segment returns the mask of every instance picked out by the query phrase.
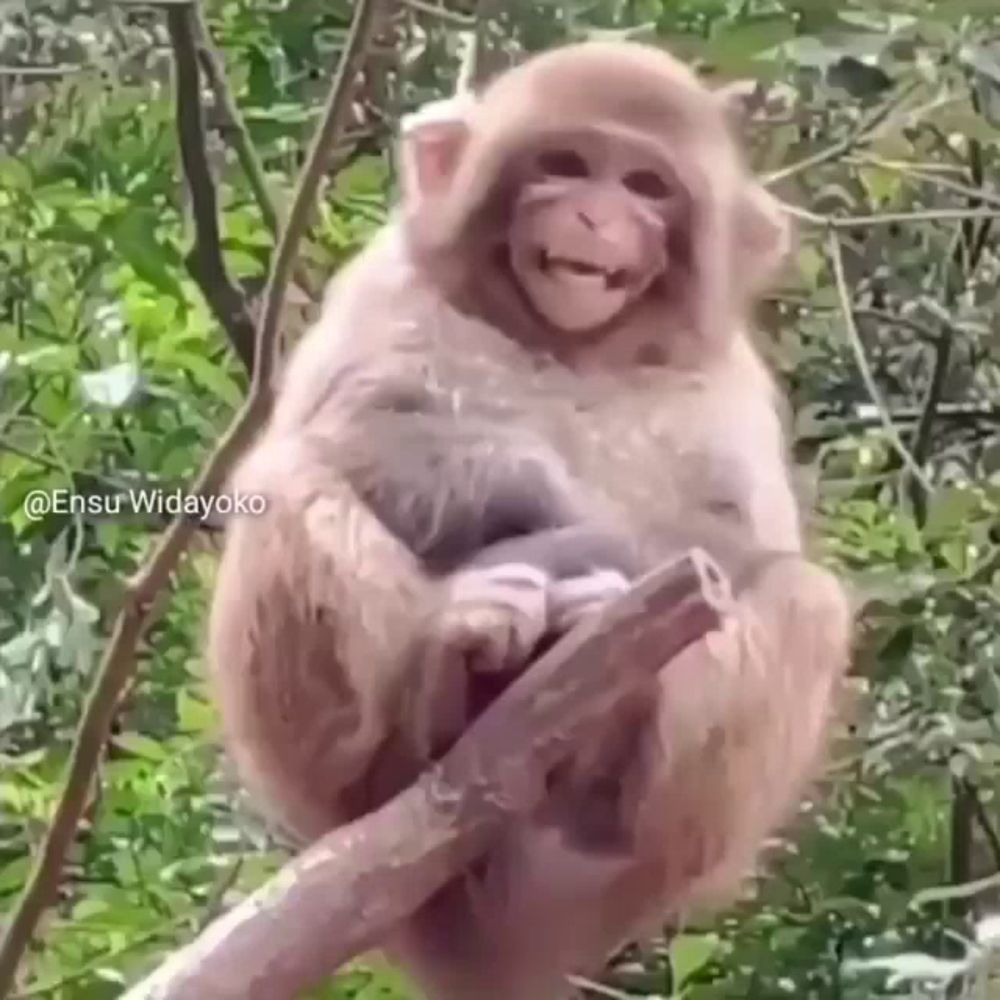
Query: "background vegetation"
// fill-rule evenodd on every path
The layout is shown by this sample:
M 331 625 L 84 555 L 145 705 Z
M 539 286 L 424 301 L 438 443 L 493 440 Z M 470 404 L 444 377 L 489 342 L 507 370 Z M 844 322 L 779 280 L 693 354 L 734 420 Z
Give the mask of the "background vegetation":
M 435 0 L 404 0 L 376 40 L 284 313 L 285 331 L 302 329 L 324 280 L 381 222 L 394 184 L 389 139 L 402 112 L 454 87 L 463 51 L 474 43 L 483 74 L 525 50 L 595 33 L 624 32 L 658 39 L 720 78 L 750 77 L 748 134 L 755 164 L 800 216 L 800 247 L 785 286 L 761 310 L 762 346 L 791 389 L 803 489 L 816 499 L 818 544 L 867 601 L 855 669 L 862 710 L 839 748 L 825 795 L 773 849 L 770 876 L 734 910 L 641 955 L 624 954 L 603 996 L 678 996 L 691 1000 L 867 1000 L 878 995 L 1000 997 L 1000 977 L 990 986 L 1000 872 L 1000 525 L 1000 229 L 1000 14 L 995 0 L 846 0 L 535 0 L 438 8 Z M 239 317 L 222 328 L 218 276 L 192 255 L 192 204 L 180 172 L 167 6 L 96 0 L 0 0 L 0 912 L 12 912 L 61 790 L 75 723 L 126 581 L 163 519 L 25 513 L 32 490 L 108 496 L 142 485 L 180 486 L 190 481 L 246 392 Z M 283 856 L 246 809 L 216 752 L 213 715 L 204 691 L 198 650 L 217 533 L 207 526 L 178 574 L 166 613 L 142 644 L 139 674 L 120 706 L 83 822 L 20 976 L 16 997 L 111 998 L 279 864 Z M 339 56 L 352 7 L 348 0 L 206 0 L 203 11 L 240 118 L 210 85 L 203 94 L 226 266 L 254 315 L 292 182 Z M 323 997 L 406 998 L 406 986 L 374 961 L 336 980 Z

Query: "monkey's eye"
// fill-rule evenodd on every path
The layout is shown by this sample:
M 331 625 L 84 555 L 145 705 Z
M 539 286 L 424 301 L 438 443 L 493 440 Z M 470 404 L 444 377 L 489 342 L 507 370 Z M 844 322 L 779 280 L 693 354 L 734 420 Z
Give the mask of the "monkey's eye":
M 623 186 L 633 193 L 641 197 L 656 200 L 665 199 L 670 193 L 670 188 L 666 181 L 655 171 L 647 169 L 638 169 L 625 174 L 622 180 Z
M 538 158 L 538 167 L 546 176 L 569 178 L 587 178 L 590 172 L 588 165 L 585 159 L 574 150 L 554 150 L 541 153 Z

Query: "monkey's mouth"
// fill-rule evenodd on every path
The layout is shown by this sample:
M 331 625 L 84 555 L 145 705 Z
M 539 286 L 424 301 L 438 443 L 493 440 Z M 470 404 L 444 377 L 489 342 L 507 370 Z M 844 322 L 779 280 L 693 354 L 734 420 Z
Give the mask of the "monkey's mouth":
M 601 283 L 609 290 L 623 289 L 628 285 L 629 273 L 626 268 L 609 268 L 590 261 L 551 253 L 545 248 L 538 248 L 537 265 L 540 272 L 556 280 L 590 284 Z

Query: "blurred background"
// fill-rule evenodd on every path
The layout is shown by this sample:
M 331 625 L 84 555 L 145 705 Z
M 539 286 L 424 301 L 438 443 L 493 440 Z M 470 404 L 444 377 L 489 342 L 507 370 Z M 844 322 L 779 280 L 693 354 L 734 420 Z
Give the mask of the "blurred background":
M 481 0 L 480 4 L 400 0 L 366 52 L 363 74 L 296 271 L 282 330 L 292 340 L 312 318 L 324 282 L 383 222 L 394 191 L 392 137 L 402 114 L 533 51 L 568 39 L 615 34 L 660 42 L 718 81 L 745 80 L 746 138 L 754 167 L 790 205 L 799 226 L 795 260 L 760 312 L 760 346 L 790 392 L 801 491 L 818 510 L 813 528 L 818 556 L 846 574 L 865 605 L 856 658 L 854 724 L 842 734 L 822 793 L 770 849 L 767 876 L 727 913 L 620 957 L 606 979 L 581 995 L 729 1000 L 1000 997 L 1000 831 L 1000 242 L 1000 4 L 995 0 L 844 0 Z M 353 5 L 345 0 L 222 0 L 162 5 L 101 0 L 0 0 L 0 916 L 12 912 L 59 796 L 74 728 L 125 584 L 166 518 L 25 507 L 34 490 L 107 498 L 137 486 L 183 487 L 197 471 L 246 393 L 247 322 L 256 314 L 281 218 L 342 49 Z M 274 871 L 285 856 L 245 805 L 219 756 L 199 655 L 219 525 L 206 523 L 177 576 L 163 617 L 142 643 L 136 677 L 119 707 L 87 808 L 12 995 L 57 1000 L 111 998 Z M 343 974 L 315 997 L 404 1000 L 414 994 L 375 958 Z M 201 121 L 184 100 L 176 56 L 181 13 L 199 45 Z M 192 199 L 181 168 L 179 137 L 193 122 L 207 168 Z M 195 228 L 218 209 L 221 257 L 191 252 Z

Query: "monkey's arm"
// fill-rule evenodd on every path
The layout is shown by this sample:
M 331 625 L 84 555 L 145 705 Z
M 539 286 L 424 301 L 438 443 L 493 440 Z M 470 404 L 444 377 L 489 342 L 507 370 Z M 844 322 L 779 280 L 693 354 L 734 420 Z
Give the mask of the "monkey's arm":
M 329 456 L 339 473 L 386 528 L 436 573 L 452 570 L 497 541 L 579 523 L 585 510 L 559 456 L 515 426 L 503 426 L 477 416 L 414 410 L 396 400 L 376 399 L 357 409 L 335 440 L 324 446 L 336 451 Z

